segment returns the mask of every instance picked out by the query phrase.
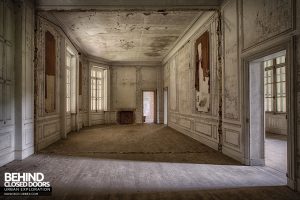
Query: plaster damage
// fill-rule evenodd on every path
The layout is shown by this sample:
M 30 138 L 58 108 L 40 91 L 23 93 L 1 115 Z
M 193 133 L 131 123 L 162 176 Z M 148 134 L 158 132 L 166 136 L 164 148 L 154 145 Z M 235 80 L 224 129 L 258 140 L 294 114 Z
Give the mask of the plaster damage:
M 243 6 L 243 12 L 244 16 L 243 25 L 244 30 L 248 30 L 244 34 L 244 48 L 250 47 L 256 43 L 263 41 L 268 38 L 272 37 L 287 30 L 291 28 L 293 23 L 292 18 L 292 0 L 263 0 L 265 1 L 257 0 L 251 1 L 244 1 Z
M 77 39 L 81 47 L 91 55 L 113 61 L 161 61 L 163 57 L 188 27 L 194 19 L 200 15 L 201 11 L 171 11 L 159 10 L 157 11 L 136 11 L 132 12 L 126 11 L 105 11 L 100 12 L 66 11 L 62 12 L 56 11 L 50 11 L 60 22 L 66 31 Z

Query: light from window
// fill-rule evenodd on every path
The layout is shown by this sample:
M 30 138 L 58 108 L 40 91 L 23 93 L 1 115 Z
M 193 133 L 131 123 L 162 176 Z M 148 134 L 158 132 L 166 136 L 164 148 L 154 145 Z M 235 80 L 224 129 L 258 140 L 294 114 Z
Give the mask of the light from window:
M 281 56 L 274 59 L 266 61 L 264 61 L 264 84 L 265 104 L 265 111 L 274 112 L 286 112 L 286 75 L 285 56 Z
M 104 109 L 103 104 L 104 106 L 103 96 L 104 98 L 104 70 L 99 68 L 93 68 L 91 71 L 91 110 L 94 111 L 100 111 Z
M 264 88 L 265 94 L 265 110 L 268 111 L 272 111 L 273 109 L 273 70 L 271 69 L 265 68 L 264 75 L 264 80 L 265 90 Z
M 286 112 L 286 68 L 284 64 L 285 64 L 285 57 L 283 56 L 276 59 L 276 89 L 277 87 L 276 96 L 276 111 L 279 112 Z
M 71 62 L 72 56 L 71 54 L 67 52 L 66 57 L 66 112 L 70 112 L 71 104 Z

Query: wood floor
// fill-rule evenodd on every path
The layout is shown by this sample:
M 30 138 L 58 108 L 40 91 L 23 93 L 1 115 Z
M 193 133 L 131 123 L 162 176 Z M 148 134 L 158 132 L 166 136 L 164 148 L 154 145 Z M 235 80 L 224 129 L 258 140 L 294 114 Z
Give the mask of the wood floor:
M 46 181 L 50 181 L 54 193 L 50 197 L 43 197 L 43 199 L 151 199 L 229 199 L 264 199 L 293 200 L 299 199 L 299 195 L 286 187 L 286 179 L 283 173 L 268 167 L 256 167 L 244 166 L 212 149 L 170 128 L 160 125 L 113 125 L 86 129 L 79 132 L 69 134 L 68 139 L 59 141 L 40 152 L 22 161 L 15 161 L 0 168 L 0 180 L 3 181 L 3 172 L 44 172 Z

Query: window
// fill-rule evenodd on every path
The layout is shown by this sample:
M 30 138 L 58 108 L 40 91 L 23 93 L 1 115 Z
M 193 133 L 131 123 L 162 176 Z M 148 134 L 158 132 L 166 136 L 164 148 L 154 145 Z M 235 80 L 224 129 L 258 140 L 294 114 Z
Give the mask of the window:
M 66 54 L 66 112 L 70 112 L 71 110 L 71 62 L 72 56 L 68 51 Z
M 265 96 L 265 110 L 268 111 L 273 111 L 273 67 L 272 69 L 273 61 L 271 60 L 267 61 L 265 61 L 264 64 L 265 69 L 264 74 Z
M 264 80 L 265 102 L 265 111 L 282 113 L 286 112 L 286 73 L 285 56 L 281 56 L 274 59 L 264 61 Z
M 82 63 L 83 62 L 79 61 L 79 94 L 81 97 L 82 93 L 83 81 L 83 77 L 82 73 L 83 73 L 82 67 Z
M 104 70 L 100 68 L 94 67 L 91 70 L 91 110 L 96 112 L 99 111 L 104 110 Z

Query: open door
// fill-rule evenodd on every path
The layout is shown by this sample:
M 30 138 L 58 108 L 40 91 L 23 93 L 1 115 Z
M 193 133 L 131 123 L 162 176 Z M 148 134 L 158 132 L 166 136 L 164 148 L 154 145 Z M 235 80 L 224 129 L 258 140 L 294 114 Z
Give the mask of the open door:
M 292 45 L 289 44 L 285 45 L 279 45 L 267 51 L 256 54 L 245 59 L 245 77 L 244 81 L 245 91 L 244 101 L 245 105 L 245 121 L 248 126 L 245 126 L 246 136 L 245 140 L 246 150 L 245 156 L 246 158 L 246 164 L 254 166 L 259 165 L 271 168 L 283 177 L 287 177 L 287 185 L 291 188 L 295 188 L 295 178 L 294 151 L 295 144 L 293 128 L 294 124 L 293 120 L 288 120 L 293 118 L 293 84 L 293 65 L 291 65 L 291 50 Z
M 168 123 L 168 90 L 166 89 L 164 89 L 164 124 L 167 125 Z
M 143 122 L 146 123 L 154 123 L 156 119 L 155 112 L 155 91 L 143 91 Z

